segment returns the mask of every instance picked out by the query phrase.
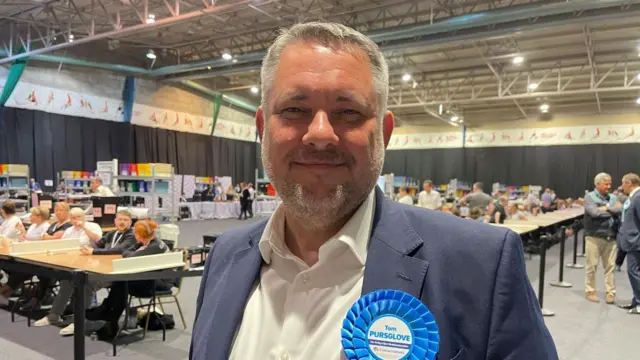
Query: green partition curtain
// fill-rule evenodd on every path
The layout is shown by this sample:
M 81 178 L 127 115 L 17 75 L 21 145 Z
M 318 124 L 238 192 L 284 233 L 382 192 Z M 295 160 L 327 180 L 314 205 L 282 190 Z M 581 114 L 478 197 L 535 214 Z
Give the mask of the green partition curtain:
M 4 106 L 15 88 L 27 64 L 28 57 L 16 60 L 12 64 L 7 79 L 1 94 L 0 95 L 0 106 Z M 25 49 L 21 49 L 18 53 L 23 53 Z
M 217 122 L 222 104 L 222 98 L 223 98 L 222 94 L 217 94 L 214 99 L 213 120 L 211 131 L 211 135 L 213 135 L 217 124 Z

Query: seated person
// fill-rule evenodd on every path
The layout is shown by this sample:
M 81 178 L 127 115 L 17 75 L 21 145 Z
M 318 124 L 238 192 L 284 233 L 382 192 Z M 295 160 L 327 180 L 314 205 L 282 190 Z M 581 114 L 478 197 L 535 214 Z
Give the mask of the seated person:
M 508 207 L 508 198 L 501 196 L 495 204 L 494 202 L 493 211 L 491 214 L 489 223 L 503 224 L 507 217 L 506 210 L 507 205 Z M 490 206 L 491 208 L 491 203 Z
M 551 202 L 543 202 L 542 206 L 541 207 L 541 212 L 544 213 L 555 211 L 556 209 L 555 203 Z
M 46 233 L 50 226 L 49 222 L 50 213 L 48 208 L 43 206 L 38 206 L 30 209 L 30 222 L 31 224 L 25 233 L 21 236 L 20 240 L 27 241 L 32 241 L 41 240 L 43 235 Z
M 19 241 L 29 241 L 40 240 L 42 235 L 48 230 L 49 226 L 48 220 L 49 218 L 49 210 L 45 207 L 39 206 L 30 209 L 31 216 L 30 217 L 31 224 L 28 230 L 20 235 Z M 18 288 L 23 282 L 32 277 L 31 275 L 14 272 L 10 272 L 8 281 L 0 289 L 0 305 L 5 306 L 9 304 L 8 298 L 12 295 L 14 290 Z
M 538 216 L 541 212 L 541 208 L 538 206 L 532 206 L 530 212 L 529 211 L 529 216 L 534 217 Z
M 481 222 L 484 222 L 484 217 L 482 209 L 475 207 L 476 208 L 472 208 L 469 212 L 469 219 L 474 220 Z
M 74 208 L 69 211 L 70 217 L 70 221 L 73 226 L 66 229 L 61 238 L 62 239 L 79 239 L 81 246 L 85 245 L 89 245 L 92 243 L 91 239 L 100 239 L 102 236 L 102 229 L 98 224 L 91 222 L 85 222 L 85 212 L 79 208 Z
M 111 190 L 107 187 L 103 185 L 103 180 L 99 177 L 95 177 L 91 179 L 90 186 L 92 193 L 92 195 L 100 197 L 113 197 L 115 196 Z
M 51 224 L 45 234 L 42 235 L 42 240 L 57 240 L 61 239 L 65 231 L 69 228 L 73 226 L 69 219 L 69 215 L 70 209 L 68 204 L 64 202 L 57 202 L 54 207 L 55 222 Z
M 106 321 L 105 326 L 97 333 L 101 338 L 110 339 L 116 336 L 118 329 L 118 321 L 127 305 L 129 295 L 141 297 L 149 297 L 153 295 L 154 289 L 157 291 L 164 291 L 172 289 L 173 285 L 163 280 L 144 280 L 140 281 L 128 281 L 128 294 L 125 286 L 125 282 L 115 282 L 111 287 L 108 297 L 104 299 L 101 305 L 92 309 L 87 310 L 87 319 L 93 321 Z M 133 250 L 124 252 L 123 257 L 127 258 L 166 253 L 170 250 L 165 243 L 156 238 L 157 223 L 151 220 L 139 220 L 134 227 L 134 234 L 136 242 L 136 246 Z
M 408 193 L 408 188 L 406 187 L 400 187 L 398 194 L 397 201 L 404 204 L 409 205 L 413 205 L 413 199 Z
M 507 215 L 506 219 L 511 220 L 522 220 L 526 222 L 527 218 L 526 214 L 518 209 L 518 205 L 514 203 L 510 203 L 507 208 Z
M 563 200 L 556 200 L 556 209 L 559 210 L 563 210 L 567 209 L 567 205 L 565 201 Z
M 137 244 L 131 228 L 132 218 L 130 211 L 127 209 L 120 209 L 117 213 L 114 222 L 116 230 L 106 233 L 100 237 L 95 233 L 91 231 L 87 232 L 87 236 L 92 240 L 92 244 L 81 248 L 81 255 L 114 255 L 133 250 Z M 35 322 L 36 327 L 51 325 L 59 325 L 62 321 L 62 316 L 68 301 L 71 299 L 73 292 L 73 285 L 71 281 L 62 279 L 58 293 L 53 303 L 48 315 Z M 85 287 L 85 306 L 88 308 L 91 304 L 94 292 L 102 288 L 110 286 L 109 282 L 90 282 Z M 74 325 L 72 324 L 60 330 L 60 335 L 65 336 L 74 335 Z
M 14 201 L 6 200 L 0 208 L 0 214 L 2 215 L 3 221 L 0 225 L 0 238 L 18 239 L 25 230 L 23 225 L 20 219 L 16 214 L 16 207 Z

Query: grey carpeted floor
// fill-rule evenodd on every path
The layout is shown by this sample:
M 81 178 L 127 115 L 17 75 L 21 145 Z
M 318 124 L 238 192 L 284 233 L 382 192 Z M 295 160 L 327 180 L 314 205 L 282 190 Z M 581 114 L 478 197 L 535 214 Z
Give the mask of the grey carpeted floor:
M 640 337 L 640 316 L 628 315 L 617 307 L 604 304 L 593 304 L 586 301 L 583 295 L 584 270 L 565 269 L 565 281 L 573 283 L 573 287 L 568 289 L 546 286 L 544 307 L 555 312 L 556 316 L 545 319 L 555 341 L 562 360 L 575 360 L 628 359 L 638 357 L 635 343 Z M 0 359 L 24 360 L 56 359 L 67 360 L 72 358 L 73 338 L 63 338 L 58 335 L 59 329 L 54 327 L 28 328 L 25 319 L 20 316 L 12 325 L 9 312 L 0 310 L 0 350 Z M 195 300 L 200 279 L 185 279 L 180 299 L 187 321 L 189 330 L 182 329 L 175 305 L 166 305 L 165 311 L 175 316 L 177 328 L 167 332 L 167 342 L 161 342 L 161 332 L 150 332 L 146 340 L 118 347 L 118 357 L 123 359 L 174 360 L 187 358 L 195 308 Z M 185 247 L 200 244 L 203 235 L 215 233 L 253 221 L 223 220 L 180 222 L 180 246 Z M 86 347 L 87 358 L 94 360 L 111 358 L 111 348 L 108 344 L 87 338 Z M 558 245 L 548 252 L 546 282 L 556 281 L 558 274 Z M 616 274 L 619 299 L 629 300 L 632 296 L 625 271 Z M 537 291 L 539 257 L 527 261 L 527 272 Z M 568 241 L 566 260 L 571 261 L 572 242 Z M 602 272 L 599 268 L 598 287 L 603 288 Z M 579 259 L 579 263 L 584 263 L 584 259 Z

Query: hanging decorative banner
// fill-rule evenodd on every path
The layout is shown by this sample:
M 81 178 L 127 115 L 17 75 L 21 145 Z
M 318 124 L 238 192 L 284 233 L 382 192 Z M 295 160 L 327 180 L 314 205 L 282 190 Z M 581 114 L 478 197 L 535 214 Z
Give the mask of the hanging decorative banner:
M 539 146 L 572 145 L 609 144 L 634 143 L 640 142 L 640 124 L 610 124 L 608 125 L 591 125 L 579 126 L 521 129 L 491 130 L 479 130 L 467 129 L 465 147 L 492 147 L 515 146 Z
M 12 94 L 7 101 L 6 106 L 47 112 L 51 113 L 81 117 L 106 120 L 119 122 L 123 122 L 123 105 L 121 100 L 107 98 L 73 92 L 45 86 L 31 84 L 27 82 L 20 81 L 16 86 Z
M 438 327 L 432 313 L 420 300 L 404 292 L 396 290 L 378 290 L 363 296 L 354 304 L 347 314 L 341 331 L 344 354 L 350 360 L 376 359 L 381 360 L 418 359 L 435 360 L 438 353 L 440 341 Z
M 424 133 L 404 134 L 392 135 L 387 150 L 419 149 L 442 148 L 458 148 L 463 146 L 463 137 L 462 132 L 442 132 L 440 133 Z

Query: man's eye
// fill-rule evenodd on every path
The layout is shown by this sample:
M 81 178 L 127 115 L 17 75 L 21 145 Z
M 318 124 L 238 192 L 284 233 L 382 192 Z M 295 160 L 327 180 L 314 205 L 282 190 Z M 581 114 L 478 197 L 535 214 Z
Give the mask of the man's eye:
M 282 110 L 282 113 L 300 113 L 304 111 L 300 108 L 290 107 Z

